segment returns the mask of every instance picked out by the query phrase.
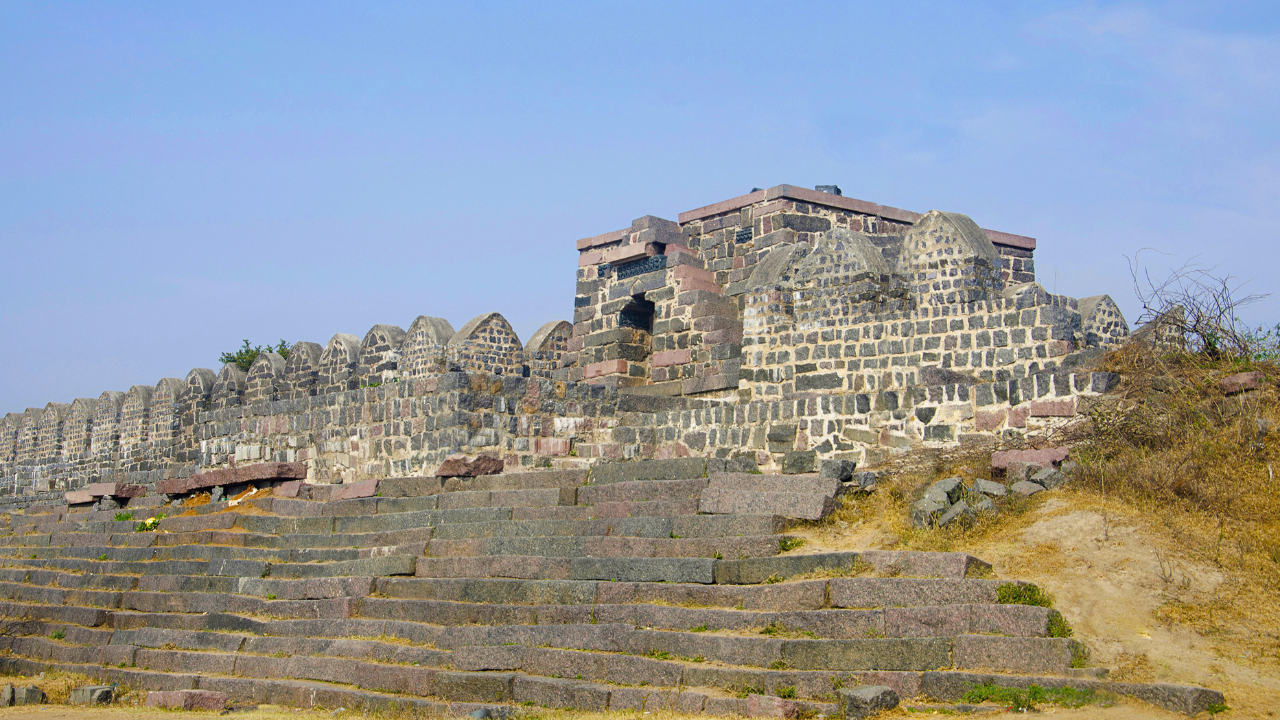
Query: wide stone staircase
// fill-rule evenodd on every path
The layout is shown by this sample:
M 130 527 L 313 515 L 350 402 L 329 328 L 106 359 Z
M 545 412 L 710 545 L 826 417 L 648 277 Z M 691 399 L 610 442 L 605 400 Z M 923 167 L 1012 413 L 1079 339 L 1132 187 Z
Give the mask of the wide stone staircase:
M 720 472 L 711 460 L 614 463 L 587 470 L 551 470 L 462 478 L 382 479 L 374 496 L 328 502 L 333 486 L 294 486 L 285 498 L 266 485 L 217 504 L 160 507 L 161 496 L 131 498 L 123 510 L 81 512 L 49 505 L 13 515 L 0 543 L 0 612 L 20 625 L 0 666 L 10 674 L 62 669 L 151 690 L 203 689 L 224 692 L 237 701 L 312 707 L 415 708 L 434 713 L 504 716 L 523 706 L 780 716 L 840 715 L 840 689 L 870 685 L 892 687 L 905 701 L 956 702 L 974 685 L 1068 687 L 1127 695 L 1192 714 L 1222 701 L 1221 694 L 1198 687 L 1108 682 L 1077 640 L 1054 636 L 1062 621 L 1050 607 L 999 603 L 1002 585 L 983 561 L 964 554 L 877 551 L 808 554 L 787 530 L 831 512 L 842 490 L 840 479 Z M 156 531 L 135 531 L 136 523 L 166 511 Z

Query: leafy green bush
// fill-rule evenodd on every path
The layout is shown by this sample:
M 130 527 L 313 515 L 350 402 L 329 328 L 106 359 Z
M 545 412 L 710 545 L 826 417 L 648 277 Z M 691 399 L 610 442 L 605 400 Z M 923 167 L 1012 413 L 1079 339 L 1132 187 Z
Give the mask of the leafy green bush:
M 1005 583 L 997 587 L 997 601 L 1001 604 L 1013 604 L 1052 607 L 1052 599 L 1037 586 L 1033 584 Z
M 149 532 L 154 531 L 158 528 L 159 522 L 167 516 L 163 513 L 160 513 L 155 516 L 139 522 L 135 525 L 135 532 Z
M 282 338 L 276 346 L 251 346 L 248 339 L 244 339 L 242 348 L 235 352 L 225 352 L 220 355 L 219 362 L 223 364 L 233 364 L 247 373 L 259 355 L 264 352 L 275 352 L 287 360 L 289 353 L 289 347 Z
M 127 511 L 124 511 L 115 513 L 114 521 L 129 521 L 133 520 L 132 513 Z

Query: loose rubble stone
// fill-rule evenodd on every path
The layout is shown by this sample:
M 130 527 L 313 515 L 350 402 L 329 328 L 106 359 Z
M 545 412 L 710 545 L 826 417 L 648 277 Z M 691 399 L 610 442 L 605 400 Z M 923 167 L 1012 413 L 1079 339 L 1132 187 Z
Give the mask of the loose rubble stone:
M 434 474 L 438 477 L 474 477 L 497 474 L 502 472 L 504 465 L 502 460 L 498 456 L 483 454 L 478 456 L 472 460 L 461 454 L 449 455 Z
M 821 477 L 837 479 L 843 482 L 847 482 L 851 480 L 856 465 L 853 461 L 837 459 L 826 459 L 822 461 L 819 473 Z
M 1065 477 L 1058 471 L 1052 468 L 1044 468 L 1032 475 L 1029 479 L 1029 481 L 1040 485 L 1046 489 L 1052 489 L 1057 487 L 1065 481 Z
M 960 500 L 964 495 L 966 490 L 960 478 L 954 477 L 937 481 L 925 491 L 924 497 L 948 506 Z
M 921 528 L 929 527 L 933 525 L 938 517 L 947 510 L 948 506 L 935 500 L 928 498 L 923 498 L 912 505 L 912 521 L 914 526 Z
M 979 479 L 974 482 L 973 488 L 976 492 L 993 497 L 1001 497 L 1007 495 L 1008 490 L 1003 484 L 983 479 Z
M 848 720 L 862 720 L 884 711 L 896 708 L 900 702 L 898 694 L 891 688 L 886 686 L 861 686 L 854 688 L 843 688 L 839 691 L 840 703 L 844 718 Z
M 879 479 L 884 475 L 883 471 L 859 471 L 852 474 L 849 482 L 857 484 L 860 488 L 865 489 L 875 486 Z
M 1036 483 L 1025 481 L 1020 481 L 1015 483 L 1011 487 L 1011 491 L 1020 495 L 1029 496 L 1044 491 L 1044 487 Z
M 956 521 L 960 521 L 971 520 L 973 516 L 973 511 L 963 499 L 952 506 L 947 511 L 938 521 L 938 526 L 945 526 Z

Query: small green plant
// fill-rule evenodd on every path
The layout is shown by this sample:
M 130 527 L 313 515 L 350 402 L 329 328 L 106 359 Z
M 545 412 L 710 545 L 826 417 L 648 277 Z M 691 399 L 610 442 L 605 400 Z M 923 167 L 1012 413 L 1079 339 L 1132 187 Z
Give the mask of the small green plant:
M 251 346 L 248 339 L 244 339 L 242 347 L 233 353 L 225 352 L 220 355 L 219 362 L 223 364 L 234 364 L 244 372 L 248 372 L 260 354 L 264 352 L 274 352 L 287 360 L 289 353 L 289 347 L 283 339 L 275 346 Z
M 1052 607 L 1052 599 L 1037 586 L 1033 584 L 1005 583 L 997 587 L 997 602 L 1001 604 L 1011 604 L 1047 607 Z
M 799 538 L 785 537 L 779 542 L 780 552 L 787 552 L 802 547 L 806 542 L 804 538 Z
M 1033 711 L 1037 703 L 1051 703 L 1065 707 L 1077 708 L 1086 705 L 1107 705 L 1114 702 L 1114 697 L 1107 693 L 1101 693 L 1092 689 L 1083 689 L 1072 687 L 1045 688 L 1035 685 L 1024 688 L 1010 688 L 988 684 L 972 685 L 962 698 L 967 703 L 996 702 L 1015 712 Z
M 50 636 L 51 639 L 56 640 L 63 640 L 65 637 L 65 632 L 60 629 L 53 632 Z
M 1073 636 L 1073 630 L 1070 625 L 1060 613 L 1053 612 L 1049 618 L 1048 629 L 1048 636 L 1052 638 L 1069 638 Z
M 1213 703 L 1206 707 L 1206 711 L 1212 715 L 1215 715 L 1230 709 L 1225 703 Z
M 669 535 L 671 539 L 682 539 L 682 536 L 677 534 L 673 531 L 672 530 L 669 534 Z
M 783 582 L 784 578 L 780 575 L 774 574 L 767 578 L 764 582 L 767 584 L 774 584 Z
M 770 636 L 775 636 L 786 633 L 787 631 L 786 627 L 775 621 L 760 629 L 760 634 Z
M 785 670 L 789 669 L 789 665 L 783 661 L 779 660 L 771 663 L 768 667 L 771 670 Z
M 748 685 L 742 687 L 737 694 L 738 699 L 742 699 L 753 694 L 760 695 L 764 695 L 764 689 Z
M 647 653 L 647 657 L 660 660 L 671 660 L 673 656 L 668 652 L 655 649 Z
M 118 522 L 127 521 L 132 521 L 133 517 L 132 512 L 126 511 L 116 512 L 113 519 Z
M 776 696 L 783 699 L 794 699 L 796 696 L 796 691 L 795 686 L 783 686 L 775 688 Z
M 109 558 L 108 554 L 104 553 L 99 556 L 98 556 L 97 560 L 101 561 L 105 561 Z
M 275 600 L 277 596 L 273 593 L 269 593 L 266 595 L 266 599 L 271 600 Z
M 706 632 L 708 629 L 708 625 L 704 623 L 704 624 L 690 628 L 689 631 L 695 633 Z
M 164 513 L 160 513 L 155 516 L 139 522 L 135 525 L 135 532 L 151 532 L 156 530 L 161 520 L 165 519 L 167 517 Z

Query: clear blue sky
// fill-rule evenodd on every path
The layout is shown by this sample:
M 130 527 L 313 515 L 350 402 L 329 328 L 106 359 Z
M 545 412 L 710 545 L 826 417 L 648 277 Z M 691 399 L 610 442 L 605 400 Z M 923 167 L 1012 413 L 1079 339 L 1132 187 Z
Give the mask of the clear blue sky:
M 376 322 L 406 326 L 419 314 L 444 316 L 457 327 L 481 312 L 499 310 L 525 339 L 545 320 L 571 317 L 577 238 L 616 229 L 647 213 L 665 217 L 759 187 L 838 183 L 849 196 L 918 211 L 938 209 L 967 213 L 985 227 L 1038 237 L 1038 275 L 1046 288 L 1079 297 L 1106 292 L 1136 315 L 1125 256 L 1151 245 L 1182 261 L 1197 254 L 1261 292 L 1276 292 L 1280 233 L 1280 11 L 1274 3 L 1067 4 L 1046 2 L 880 3 L 103 3 L 0 3 L 0 253 L 3 275 L 0 413 L 117 390 L 210 366 L 242 339 L 326 342 L 337 331 L 361 335 Z M 1274 297 L 1248 311 L 1251 323 L 1280 321 L 1280 302 Z

